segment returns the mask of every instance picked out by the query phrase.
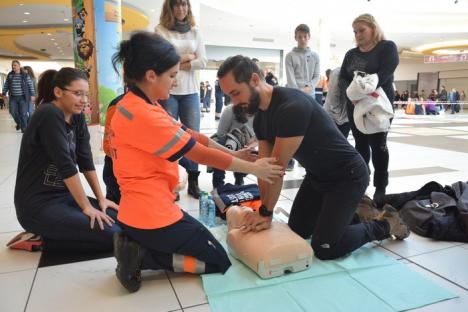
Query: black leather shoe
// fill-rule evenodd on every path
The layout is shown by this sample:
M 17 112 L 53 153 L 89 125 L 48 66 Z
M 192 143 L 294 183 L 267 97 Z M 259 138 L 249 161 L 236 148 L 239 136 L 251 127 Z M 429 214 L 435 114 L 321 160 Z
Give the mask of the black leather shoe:
M 190 171 L 192 172 L 188 172 L 188 194 L 196 199 L 199 199 L 201 190 L 200 189 L 198 183 L 198 177 L 200 173 L 199 171 Z
M 114 233 L 114 255 L 117 261 L 116 275 L 121 284 L 131 293 L 138 291 L 141 285 L 141 263 L 145 253 L 145 249 L 136 242 L 132 240 L 123 232 Z

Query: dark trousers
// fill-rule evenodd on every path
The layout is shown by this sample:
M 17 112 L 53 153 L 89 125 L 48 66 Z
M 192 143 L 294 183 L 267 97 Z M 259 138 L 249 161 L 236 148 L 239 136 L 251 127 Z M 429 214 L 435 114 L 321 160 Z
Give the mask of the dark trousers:
M 344 136 L 346 138 L 348 138 L 350 130 L 351 130 L 349 122 L 346 122 L 341 125 L 336 124 L 338 125 L 337 126 L 340 131 Z
M 226 172 L 224 170 L 216 169 L 218 168 L 213 168 L 213 174 L 212 183 L 214 188 L 215 188 L 221 185 L 224 185 L 225 176 Z M 244 173 L 234 172 L 234 176 L 236 180 L 239 179 L 243 178 L 248 175 Z
M 104 161 L 103 176 L 103 180 L 106 185 L 106 198 L 113 201 L 119 205 L 120 201 L 121 195 L 119 186 L 115 176 L 113 172 L 113 162 L 111 158 L 107 156 L 106 155 Z
M 163 228 L 146 230 L 147 229 L 138 229 L 122 224 L 122 227 L 126 234 L 146 249 L 146 252 L 142 264 L 142 269 L 163 269 L 173 271 L 180 271 L 180 267 L 175 264 L 179 256 L 191 256 L 204 263 L 204 273 L 225 273 L 231 264 L 226 252 L 222 246 L 214 237 L 208 229 L 199 222 L 184 211 L 183 212 L 183 218 L 177 222 L 169 226 Z
M 312 247 L 316 256 L 321 260 L 335 259 L 343 256 L 357 249 L 363 245 L 373 240 L 381 240 L 389 237 L 389 224 L 381 221 L 373 221 L 366 223 L 355 223 L 355 212 L 358 204 L 364 194 L 369 182 L 368 168 L 360 156 L 358 161 L 348 168 L 345 173 L 339 176 L 329 176 L 326 181 L 317 181 L 307 172 L 293 203 L 288 224 L 292 230 L 302 237 L 307 238 L 312 235 Z
M 41 235 L 44 242 L 44 250 L 51 251 L 87 252 L 108 251 L 113 251 L 113 233 L 120 231 L 120 226 L 116 223 L 109 227 L 106 223 L 103 231 L 99 227 L 99 225 L 96 220 L 93 230 L 90 226 L 90 218 L 84 214 L 76 202 L 71 195 L 53 200 L 42 208 L 34 215 L 24 215 L 18 218 L 24 229 L 29 232 Z M 107 214 L 117 222 L 117 212 L 112 209 L 107 209 Z M 99 209 L 97 200 L 93 198 L 89 198 L 91 203 L 95 208 Z
M 383 132 L 372 134 L 364 134 L 357 129 L 353 119 L 354 105 L 348 103 L 347 109 L 350 126 L 355 142 L 355 148 L 360 153 L 367 165 L 368 165 L 372 155 L 372 161 L 374 168 L 374 176 L 373 183 L 376 188 L 385 188 L 388 184 L 388 176 L 389 154 L 387 143 L 387 136 L 388 132 Z
M 216 92 L 215 95 L 215 102 L 216 106 L 215 108 L 215 112 L 219 114 L 222 112 L 223 104 L 223 93 Z

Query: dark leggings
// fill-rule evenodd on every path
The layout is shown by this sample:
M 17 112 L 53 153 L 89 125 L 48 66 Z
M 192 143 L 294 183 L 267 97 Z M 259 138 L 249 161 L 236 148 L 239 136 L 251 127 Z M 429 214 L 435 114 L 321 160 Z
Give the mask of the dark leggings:
M 122 224 L 122 227 L 126 234 L 146 249 L 146 252 L 142 264 L 142 269 L 153 269 L 151 270 L 163 269 L 173 271 L 181 271 L 181 268 L 176 266 L 175 262 L 179 256 L 191 256 L 204 263 L 204 269 L 202 273 L 225 273 L 231 264 L 225 250 L 208 229 L 199 222 L 184 211 L 183 212 L 183 218 L 177 222 L 164 228 L 154 229 L 139 229 Z
M 374 168 L 374 176 L 373 183 L 376 188 L 385 188 L 388 184 L 389 151 L 387 145 L 387 136 L 388 132 L 383 132 L 372 134 L 365 134 L 357 129 L 353 119 L 354 105 L 348 103 L 347 108 L 349 122 L 355 141 L 355 148 L 361 155 L 368 166 L 371 156 L 372 151 L 372 161 Z
M 55 199 L 43 207 L 33 216 L 27 215 L 20 217 L 19 220 L 24 229 L 32 233 L 41 235 L 44 242 L 44 251 L 51 251 L 90 252 L 109 251 L 113 250 L 113 233 L 120 231 L 119 225 L 114 224 L 110 228 L 106 223 L 103 231 L 99 227 L 99 225 L 96 220 L 93 230 L 90 226 L 90 218 L 82 212 L 82 210 L 71 195 Z M 117 221 L 117 212 L 112 209 L 107 209 L 106 212 L 114 221 Z M 95 208 L 99 209 L 97 200 L 93 198 L 89 198 L 91 203 Z
M 103 180 L 106 186 L 106 198 L 113 201 L 119 205 L 120 201 L 121 195 L 119 186 L 115 176 L 113 172 L 113 162 L 111 157 L 105 156 L 104 162 L 103 175 Z
M 369 177 L 366 164 L 361 159 L 347 170 L 344 175 L 329 177 L 327 182 L 319 182 L 314 180 L 309 172 L 307 172 L 293 203 L 288 224 L 293 231 L 304 238 L 308 238 L 312 235 L 312 247 L 316 256 L 321 260 L 335 259 L 343 256 L 357 249 L 363 245 L 373 240 L 381 240 L 389 237 L 389 224 L 381 221 L 373 221 L 366 223 L 355 223 L 355 213 L 357 206 L 369 183 Z

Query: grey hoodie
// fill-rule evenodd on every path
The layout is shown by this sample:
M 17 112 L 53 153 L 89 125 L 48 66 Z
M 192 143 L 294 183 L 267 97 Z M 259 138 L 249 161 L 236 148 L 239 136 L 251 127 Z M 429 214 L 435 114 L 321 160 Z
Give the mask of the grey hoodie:
M 314 94 L 314 90 L 320 76 L 320 63 L 318 54 L 314 52 L 308 47 L 304 49 L 296 47 L 287 54 L 285 59 L 287 82 L 287 87 L 298 89 L 303 88 L 307 86 L 311 88 L 311 93 Z

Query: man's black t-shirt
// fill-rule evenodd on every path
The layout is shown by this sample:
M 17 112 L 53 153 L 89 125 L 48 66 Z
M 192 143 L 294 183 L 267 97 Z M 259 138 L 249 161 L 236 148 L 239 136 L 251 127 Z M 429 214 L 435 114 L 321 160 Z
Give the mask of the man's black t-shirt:
M 351 146 L 322 107 L 310 96 L 299 90 L 281 87 L 274 87 L 271 102 L 266 111 L 258 110 L 254 120 L 254 130 L 258 140 L 265 140 L 274 145 L 276 137 L 282 138 L 286 137 L 305 136 L 294 156 L 313 178 L 319 181 L 328 181 L 341 176 L 349 167 L 362 160 L 358 152 Z
M 63 112 L 52 103 L 42 103 L 34 113 L 22 139 L 19 158 L 15 191 L 15 205 L 18 217 L 35 214 L 48 202 L 55 199 L 71 195 L 62 180 L 77 174 L 77 164 L 81 172 L 95 170 L 92 157 L 89 132 L 83 114 L 73 115 L 70 124 L 66 123 Z

